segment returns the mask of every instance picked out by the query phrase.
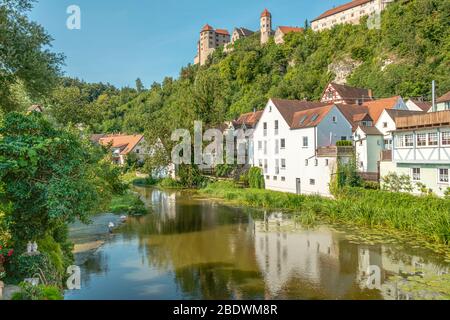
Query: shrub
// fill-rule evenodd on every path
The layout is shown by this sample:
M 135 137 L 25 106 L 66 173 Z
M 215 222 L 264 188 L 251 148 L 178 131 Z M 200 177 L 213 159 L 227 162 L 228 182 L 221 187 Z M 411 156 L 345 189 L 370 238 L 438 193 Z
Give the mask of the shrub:
M 446 189 L 444 193 L 444 195 L 446 199 L 450 199 L 450 187 Z
M 166 189 L 175 189 L 184 187 L 181 184 L 181 183 L 174 179 L 170 178 L 165 178 L 160 181 L 159 186 Z
M 348 140 L 341 140 L 336 142 L 336 146 L 353 146 L 353 142 Z
M 41 252 L 40 254 L 30 255 L 26 254 L 26 253 L 19 255 L 16 259 L 12 259 L 11 263 L 8 266 L 8 273 L 14 275 L 18 279 L 30 278 L 39 277 L 39 278 L 43 277 L 47 284 L 55 285 L 60 284 L 62 279 L 62 275 L 54 265 L 52 264 L 51 259 L 47 253 Z
M 382 178 L 382 189 L 387 191 L 396 192 L 409 192 L 413 191 L 413 187 L 410 176 L 409 176 L 405 174 L 399 175 L 396 173 L 389 173 L 389 174 L 383 177 Z
M 248 181 L 250 188 L 260 189 L 264 189 L 265 186 L 264 179 L 261 168 L 257 167 L 253 167 L 249 170 L 248 175 Z
M 39 285 L 35 286 L 29 283 L 20 283 L 21 290 L 13 295 L 12 300 L 63 300 L 63 296 L 59 288 L 54 286 Z
M 363 187 L 363 188 L 371 190 L 380 190 L 380 184 L 378 182 L 372 181 L 363 181 L 362 185 Z
M 138 215 L 145 215 L 148 211 L 143 202 L 138 195 L 133 193 L 129 192 L 123 195 L 113 197 L 110 207 L 111 212 L 119 214 Z

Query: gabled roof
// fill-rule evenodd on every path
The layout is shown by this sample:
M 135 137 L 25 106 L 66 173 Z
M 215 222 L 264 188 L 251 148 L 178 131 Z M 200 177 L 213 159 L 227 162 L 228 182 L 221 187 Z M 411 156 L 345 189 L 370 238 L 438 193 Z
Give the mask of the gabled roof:
M 334 106 L 333 104 L 331 105 L 323 106 L 316 108 L 308 109 L 294 113 L 292 122 L 289 127 L 292 129 L 296 129 L 312 127 L 316 126 L 321 122 Z
M 358 126 L 358 128 L 362 130 L 366 135 L 383 135 L 376 127 Z
M 271 101 L 275 105 L 282 116 L 288 125 L 292 126 L 294 114 L 297 112 L 329 105 L 329 103 L 313 102 L 308 101 L 294 100 L 278 99 L 272 98 Z
M 261 17 L 271 17 L 271 13 L 267 10 L 267 8 L 265 9 L 264 10 L 261 15 Z
M 99 143 L 104 146 L 109 146 L 112 148 L 116 148 L 121 150 L 120 155 L 126 155 L 132 151 L 136 146 L 143 138 L 143 135 L 109 135 L 99 139 Z
M 361 121 L 373 121 L 372 117 L 370 116 L 368 108 L 366 106 L 350 104 L 336 104 L 336 105 L 345 117 L 352 125 L 352 130 L 355 131 L 358 125 Z
M 233 125 L 235 126 L 244 125 L 248 127 L 255 127 L 256 125 L 259 121 L 263 113 L 263 110 L 259 110 L 261 111 L 252 112 L 244 114 L 241 115 L 237 120 L 233 121 Z
M 348 104 L 352 104 L 356 103 L 356 100 L 362 100 L 366 101 L 368 100 L 372 100 L 371 93 L 369 89 L 353 87 L 347 85 L 334 83 L 335 82 L 332 82 L 328 85 L 327 85 L 324 91 L 322 96 L 324 96 L 329 86 L 332 86 L 338 93 L 342 99 L 343 100 Z
M 432 103 L 424 101 L 420 101 L 411 99 L 409 100 L 413 103 L 422 110 L 422 111 L 427 112 L 431 109 L 432 105 Z
M 364 102 L 364 104 L 363 105 L 368 107 L 369 113 L 372 118 L 375 122 L 377 122 L 383 111 L 387 109 L 394 109 L 398 102 L 401 97 L 399 96 L 394 96 L 394 97 Z
M 345 11 L 358 6 L 369 2 L 373 0 L 354 0 L 352 1 L 334 8 L 327 11 L 322 14 L 313 20 L 312 21 L 312 22 L 331 16 L 340 12 Z
M 304 30 L 304 28 L 297 27 L 283 26 L 279 26 L 278 28 L 283 34 L 287 34 L 291 32 L 296 32 L 294 33 L 303 32 Z
M 213 31 L 214 29 L 213 27 L 208 24 L 206 24 L 201 30 L 201 32 L 208 31 Z
M 216 29 L 215 32 L 219 34 L 226 35 L 230 35 L 228 31 L 229 30 L 223 29 Z
M 441 103 L 448 102 L 450 101 L 450 91 L 448 92 L 442 96 L 437 99 L 437 103 Z
M 99 143 L 99 140 L 104 137 L 105 137 L 105 134 L 92 134 L 89 138 L 90 141 L 94 143 Z
M 235 27 L 234 32 L 236 32 L 241 36 L 247 37 L 248 36 L 252 35 L 254 32 L 248 29 L 244 28 L 240 27 L 242 28 L 236 28 Z

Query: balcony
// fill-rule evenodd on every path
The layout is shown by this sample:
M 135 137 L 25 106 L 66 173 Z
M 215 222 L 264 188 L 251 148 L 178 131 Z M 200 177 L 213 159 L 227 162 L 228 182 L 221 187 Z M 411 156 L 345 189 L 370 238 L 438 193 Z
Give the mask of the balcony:
M 447 111 L 433 112 L 425 114 L 413 115 L 412 116 L 396 117 L 395 119 L 397 130 L 403 130 L 414 129 L 438 127 L 446 125 L 450 125 L 450 110 Z
M 324 147 L 319 147 L 316 152 L 318 158 L 319 157 L 347 157 L 352 156 L 355 154 L 355 150 L 353 146 L 328 146 Z

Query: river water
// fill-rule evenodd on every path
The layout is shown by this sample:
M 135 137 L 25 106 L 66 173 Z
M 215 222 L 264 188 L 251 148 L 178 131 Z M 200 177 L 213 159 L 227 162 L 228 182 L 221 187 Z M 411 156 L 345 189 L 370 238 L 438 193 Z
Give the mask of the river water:
M 151 214 L 138 218 L 131 218 L 106 239 L 105 244 L 91 255 L 81 267 L 81 290 L 66 291 L 65 299 L 294 299 L 417 299 L 442 297 L 436 288 L 428 286 L 407 290 L 405 285 L 414 284 L 412 279 L 427 279 L 431 277 L 441 283 L 448 280 L 449 265 L 443 257 L 432 252 L 390 239 L 380 243 L 372 243 L 358 240 L 352 232 L 335 226 L 325 225 L 305 228 L 289 218 L 287 214 L 229 206 L 207 199 L 202 199 L 191 192 L 138 188 L 137 190 L 151 210 Z

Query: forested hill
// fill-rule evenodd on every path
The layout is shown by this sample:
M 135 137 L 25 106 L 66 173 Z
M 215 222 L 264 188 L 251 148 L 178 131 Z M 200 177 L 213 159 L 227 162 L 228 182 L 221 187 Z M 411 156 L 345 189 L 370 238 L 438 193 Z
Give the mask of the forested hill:
M 154 84 L 147 90 L 122 89 L 118 90 L 106 87 L 92 96 L 91 85 L 80 83 L 67 83 L 56 90 L 51 100 L 46 102 L 51 107 L 56 118 L 63 122 L 83 122 L 97 132 L 146 132 L 153 136 L 157 135 L 167 137 L 173 128 L 192 128 L 192 120 L 198 119 L 212 125 L 234 118 L 242 113 L 263 108 L 269 97 L 318 100 L 327 82 L 345 76 L 348 84 L 360 87 L 371 88 L 377 98 L 401 94 L 404 98 L 415 97 L 431 98 L 431 81 L 436 79 L 438 95 L 450 90 L 450 0 L 399 0 L 382 13 L 380 29 L 368 29 L 366 22 L 358 26 L 346 25 L 338 26 L 331 30 L 318 33 L 308 30 L 303 33 L 287 35 L 285 45 L 277 46 L 272 42 L 264 46 L 259 45 L 258 34 L 236 42 L 234 51 L 228 55 L 217 49 L 205 67 L 191 65 L 182 69 L 178 79 L 167 78 L 160 84 Z M 77 107 L 78 113 L 68 112 L 73 105 Z M 351 65 L 349 74 L 340 74 Z

